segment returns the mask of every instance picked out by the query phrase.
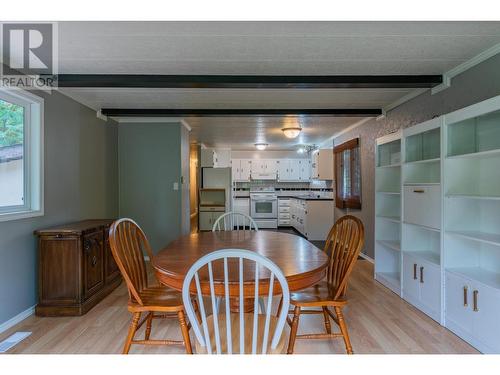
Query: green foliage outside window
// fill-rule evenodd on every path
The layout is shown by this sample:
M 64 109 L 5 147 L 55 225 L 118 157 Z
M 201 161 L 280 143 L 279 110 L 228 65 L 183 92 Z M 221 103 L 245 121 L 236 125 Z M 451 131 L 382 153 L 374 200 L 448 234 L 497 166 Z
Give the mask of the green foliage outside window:
M 1 100 L 0 101 L 0 148 L 3 147 L 15 145 L 23 143 L 23 139 L 24 107 Z

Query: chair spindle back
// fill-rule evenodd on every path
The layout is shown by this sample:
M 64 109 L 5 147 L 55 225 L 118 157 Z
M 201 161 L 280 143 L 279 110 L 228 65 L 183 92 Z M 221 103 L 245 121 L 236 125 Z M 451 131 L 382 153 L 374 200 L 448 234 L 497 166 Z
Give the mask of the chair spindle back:
M 140 297 L 141 291 L 148 286 L 146 265 L 144 259 L 143 249 L 152 261 L 153 254 L 149 243 L 144 233 L 137 223 L 131 219 L 127 218 L 122 218 L 112 223 L 109 230 L 109 238 L 111 250 L 114 258 L 127 285 L 130 299 L 142 305 L 142 301 Z
M 351 215 L 345 215 L 335 222 L 328 235 L 324 250 L 330 257 L 327 275 L 327 281 L 335 291 L 335 298 L 340 298 L 344 296 L 347 288 L 348 280 L 362 247 L 364 243 L 364 227 L 361 221 L 357 218 Z
M 192 265 L 185 278 L 182 292 L 183 302 L 197 340 L 201 345 L 205 346 L 208 354 L 219 353 L 233 354 L 232 330 L 239 327 L 239 354 L 245 354 L 245 343 L 250 343 L 245 340 L 245 322 L 250 324 L 249 315 L 244 313 L 244 299 L 253 297 L 244 293 L 249 280 L 244 280 L 244 260 L 255 262 L 255 273 L 253 294 L 254 302 L 251 349 L 252 354 L 259 352 L 263 354 L 268 353 L 268 346 L 273 295 L 276 294 L 275 285 L 277 279 L 283 295 L 283 306 L 288 307 L 290 299 L 288 284 L 281 270 L 271 261 L 265 257 L 252 251 L 239 249 L 223 249 L 208 254 L 201 258 Z M 268 296 L 262 342 L 258 342 L 259 321 L 258 317 L 259 305 L 259 281 L 262 270 L 270 271 Z M 213 315 L 210 320 L 213 325 L 214 338 L 209 335 L 209 325 L 204 302 L 199 273 L 206 265 L 210 288 L 209 294 Z M 214 268 L 221 266 L 221 260 L 223 264 L 223 277 L 225 307 L 218 311 L 214 285 Z M 270 345 L 271 350 L 276 348 L 282 335 L 288 309 L 283 307 L 277 320 Z M 238 297 L 230 296 L 229 263 L 232 259 L 238 262 L 230 262 L 238 271 Z M 193 306 L 190 289 L 194 278 L 195 287 L 201 319 L 201 323 L 197 318 Z M 240 308 L 238 313 L 231 314 L 230 305 L 230 298 L 238 298 Z M 226 334 L 225 341 L 221 340 L 221 334 Z M 221 325 L 225 325 L 225 329 L 221 329 Z M 237 320 L 235 314 L 239 315 Z M 238 347 L 237 343 L 233 344 Z M 224 308 L 225 312 L 221 312 Z

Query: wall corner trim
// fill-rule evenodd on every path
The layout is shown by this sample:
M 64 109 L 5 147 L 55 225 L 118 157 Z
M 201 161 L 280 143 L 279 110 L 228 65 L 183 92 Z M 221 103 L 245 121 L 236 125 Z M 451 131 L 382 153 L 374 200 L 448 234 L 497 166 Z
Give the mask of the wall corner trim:
M 181 119 L 181 121 L 182 125 L 186 128 L 188 132 L 191 132 L 192 130 L 191 126 L 189 124 L 185 119 Z
M 450 87 L 452 79 L 486 60 L 500 53 L 500 43 L 499 43 L 482 52 L 468 60 L 446 72 L 443 75 L 443 83 L 431 89 L 431 94 L 433 95 Z
M 373 258 L 372 258 L 365 254 L 361 252 L 360 251 L 359 256 L 365 260 L 366 260 L 373 264 L 375 263 Z
M 103 115 L 101 110 L 97 110 L 99 111 L 96 111 L 96 117 L 99 119 L 104 120 L 102 121 L 107 121 L 108 119 L 109 118 L 105 115 Z
M 5 322 L 0 324 L 0 334 L 6 331 L 17 324 L 34 314 L 36 305 L 33 305 Z

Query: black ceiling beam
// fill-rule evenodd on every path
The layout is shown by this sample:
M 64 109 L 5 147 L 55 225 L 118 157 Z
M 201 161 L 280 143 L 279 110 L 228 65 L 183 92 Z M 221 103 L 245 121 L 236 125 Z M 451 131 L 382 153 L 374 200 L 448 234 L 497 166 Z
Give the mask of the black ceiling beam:
M 367 117 L 378 116 L 382 114 L 382 110 L 377 108 L 373 109 L 279 109 L 157 109 L 139 109 L 117 108 L 105 108 L 101 109 L 101 114 L 111 117 L 186 117 L 190 116 L 197 117 L 215 117 L 238 116 L 302 116 L 347 117 Z
M 364 88 L 431 88 L 442 83 L 442 75 L 350 75 L 304 76 L 244 75 L 154 75 L 122 74 L 59 74 L 56 79 L 58 87 L 65 88 L 180 88 L 217 89 L 341 89 Z

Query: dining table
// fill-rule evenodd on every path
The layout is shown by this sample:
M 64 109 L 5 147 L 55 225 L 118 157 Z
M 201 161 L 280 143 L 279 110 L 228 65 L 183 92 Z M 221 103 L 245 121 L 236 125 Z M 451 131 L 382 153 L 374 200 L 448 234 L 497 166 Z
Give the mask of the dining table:
M 286 279 L 291 292 L 301 290 L 312 286 L 320 281 L 325 277 L 329 258 L 324 252 L 303 237 L 293 234 L 267 230 L 252 231 L 248 230 L 202 232 L 181 236 L 159 251 L 155 256 L 152 262 L 157 279 L 164 285 L 176 290 L 182 291 L 184 279 L 191 266 L 203 256 L 214 251 L 224 249 L 244 249 L 258 253 L 268 258 L 280 268 Z M 229 287 L 229 292 L 232 302 L 232 309 L 238 310 L 239 284 L 239 271 L 237 265 L 229 263 L 228 281 Z M 243 262 L 243 276 L 245 288 L 245 295 L 253 296 L 255 281 L 255 263 L 249 262 Z M 225 296 L 222 261 L 218 266 L 214 265 L 213 272 L 215 296 Z M 265 272 L 259 272 L 258 296 L 267 296 L 269 292 L 269 284 L 270 274 Z M 201 290 L 204 295 L 210 295 L 210 286 L 208 273 L 200 273 L 200 280 Z M 252 303 L 245 301 L 245 311 L 251 310 Z M 281 289 L 272 287 L 274 294 L 279 294 Z

